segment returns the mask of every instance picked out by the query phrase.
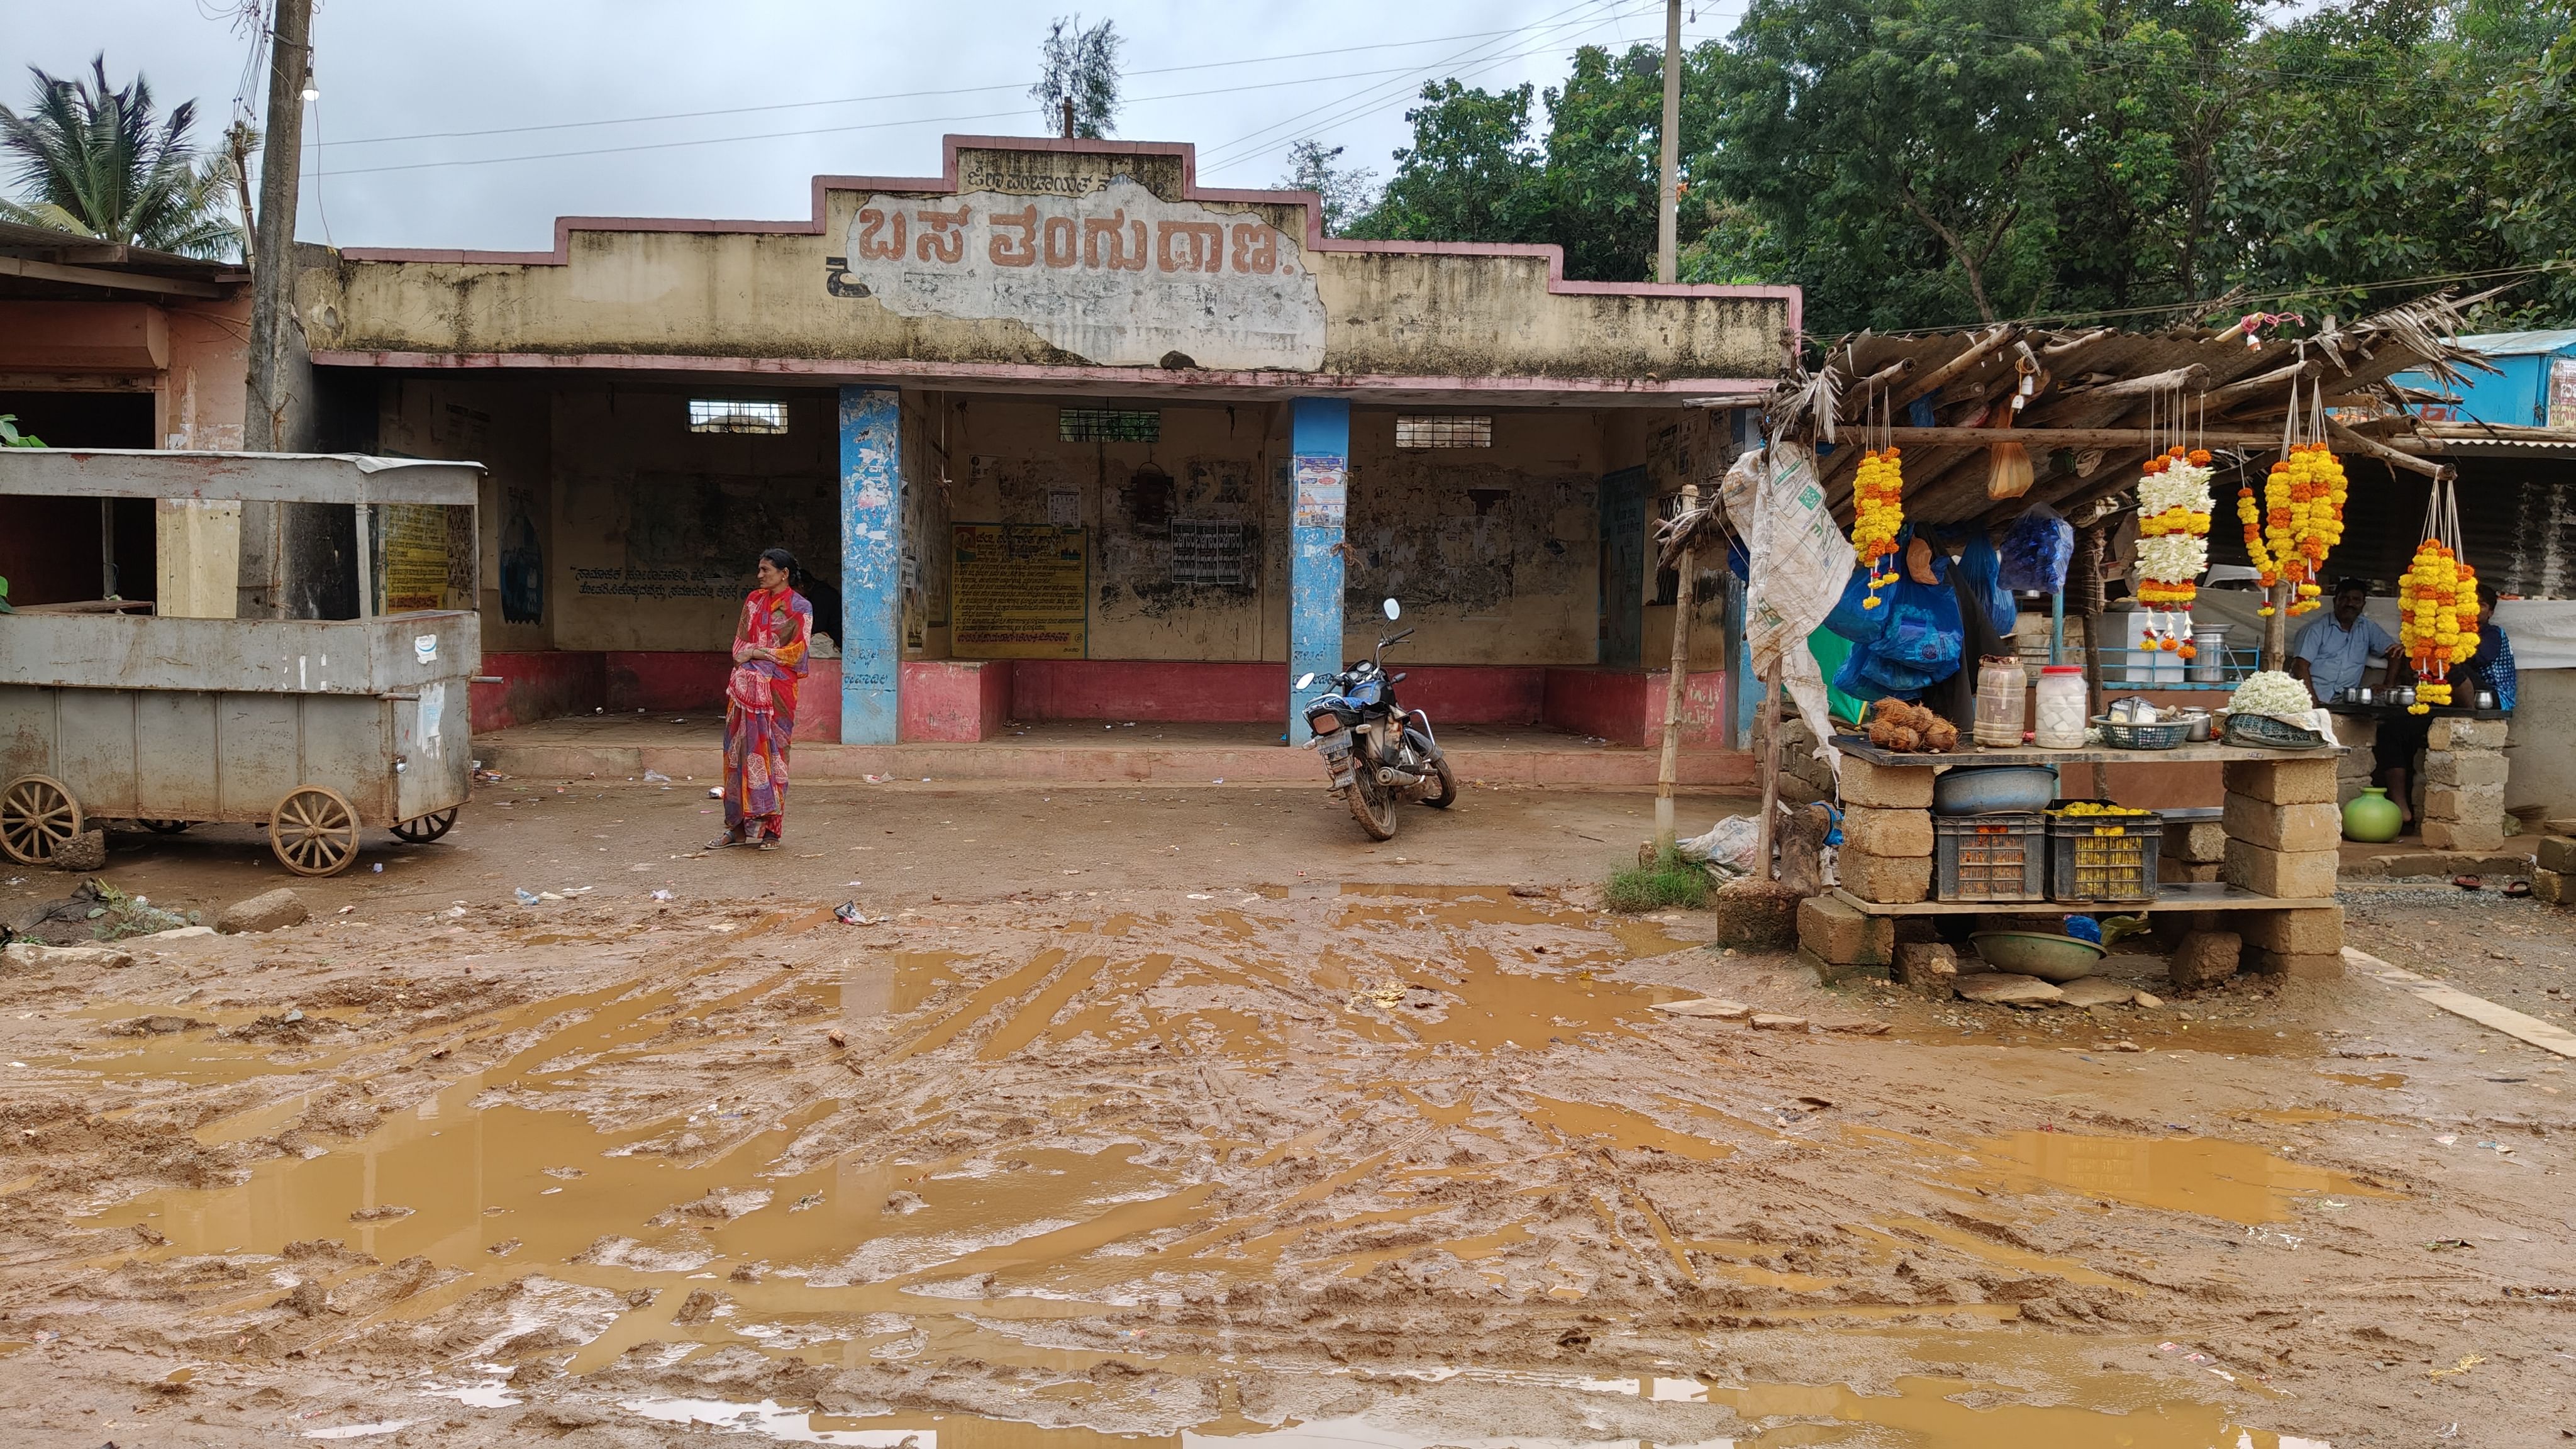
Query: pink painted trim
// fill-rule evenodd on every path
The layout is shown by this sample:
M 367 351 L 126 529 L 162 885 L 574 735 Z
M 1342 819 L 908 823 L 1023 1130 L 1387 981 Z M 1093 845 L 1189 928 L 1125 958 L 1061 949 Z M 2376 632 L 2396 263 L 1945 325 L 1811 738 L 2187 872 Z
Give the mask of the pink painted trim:
M 619 353 L 585 354 L 315 350 L 310 360 L 317 365 L 438 370 L 593 370 L 685 372 L 788 377 L 819 382 L 962 381 L 1035 390 L 1079 392 L 1122 383 L 1175 391 L 1196 388 L 1248 388 L 1302 396 L 1407 392 L 1459 392 L 1495 395 L 1628 395 L 1660 400 L 1768 394 L 1770 379 L 1708 378 L 1660 379 L 1435 376 L 1196 370 L 938 362 L 934 361 L 723 357 Z
M 939 177 L 814 176 L 810 219 L 802 222 L 663 218 L 557 217 L 552 251 L 523 252 L 390 248 L 348 248 L 340 254 L 351 261 L 513 265 L 567 265 L 572 231 L 820 235 L 825 229 L 828 190 L 871 191 L 956 195 L 961 148 L 1178 157 L 1183 165 L 1183 197 L 1188 200 L 1301 206 L 1306 214 L 1306 249 L 1329 252 L 1545 258 L 1549 264 L 1548 291 L 1559 294 L 1689 298 L 1745 298 L 1785 300 L 1789 307 L 1788 337 L 1799 336 L 1803 325 L 1803 292 L 1798 286 L 1744 286 L 1709 284 L 1606 283 L 1565 280 L 1563 248 L 1553 244 L 1387 241 L 1329 238 L 1322 234 L 1320 199 L 1310 191 L 1204 188 L 1197 183 L 1195 143 L 949 135 L 943 138 L 943 171 Z

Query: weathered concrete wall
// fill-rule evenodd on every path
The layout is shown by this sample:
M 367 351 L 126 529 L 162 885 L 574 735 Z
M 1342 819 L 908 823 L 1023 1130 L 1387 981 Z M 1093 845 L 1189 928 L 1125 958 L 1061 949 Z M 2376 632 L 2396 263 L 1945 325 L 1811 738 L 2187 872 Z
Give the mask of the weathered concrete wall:
M 485 465 L 477 512 L 479 597 L 486 650 L 495 654 L 553 648 L 552 619 L 564 598 L 547 572 L 554 555 L 552 404 L 547 390 L 511 380 L 488 378 L 400 377 L 386 379 L 379 390 L 376 449 L 392 455 L 469 460 Z
M 999 375 L 1030 368 L 1133 368 L 1143 382 L 1259 367 L 1285 372 L 1236 382 L 1290 383 L 1297 374 L 1535 380 L 1629 392 L 1665 379 L 1765 379 L 1776 371 L 1797 311 L 1794 289 L 1602 286 L 1553 283 L 1551 249 L 1323 241 L 1300 193 L 1199 192 L 1186 183 L 1186 148 L 1096 142 L 1074 153 L 1039 142 L 954 145 L 949 180 L 822 179 L 810 221 L 770 224 L 588 220 L 560 225 L 556 253 L 514 254 L 355 250 L 325 257 L 300 277 L 299 302 L 314 347 L 332 361 L 369 353 L 767 360 L 888 376 Z
M 814 576 L 837 585 L 840 553 L 836 522 L 837 448 L 832 394 L 800 391 L 787 395 L 791 430 L 784 436 L 689 433 L 686 389 L 611 386 L 593 382 L 552 392 L 550 426 L 553 534 L 546 563 L 547 618 L 556 648 L 585 650 L 727 650 L 757 554 L 767 546 L 785 546 Z

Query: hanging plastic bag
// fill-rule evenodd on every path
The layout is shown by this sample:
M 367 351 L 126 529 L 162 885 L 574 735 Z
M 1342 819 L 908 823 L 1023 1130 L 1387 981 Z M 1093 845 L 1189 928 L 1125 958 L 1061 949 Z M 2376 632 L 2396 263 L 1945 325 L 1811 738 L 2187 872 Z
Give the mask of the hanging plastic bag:
M 2009 528 L 2001 550 L 2000 579 L 2005 588 L 2053 594 L 2063 591 L 2075 543 L 2075 529 L 2049 506 L 2040 503 L 2026 510 Z
M 1982 608 L 1994 633 L 2005 638 L 2012 636 L 2017 625 L 2017 609 L 2011 591 L 2001 580 L 2001 560 L 1993 544 L 1982 531 L 1974 531 L 1968 537 L 1954 566 L 1969 598 Z

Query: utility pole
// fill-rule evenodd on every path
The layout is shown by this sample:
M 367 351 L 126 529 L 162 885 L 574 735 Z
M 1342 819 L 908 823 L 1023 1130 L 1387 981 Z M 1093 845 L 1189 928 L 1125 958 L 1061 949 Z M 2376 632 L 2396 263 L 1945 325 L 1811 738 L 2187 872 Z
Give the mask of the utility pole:
M 253 302 L 248 352 L 245 446 L 249 451 L 276 451 L 279 422 L 287 405 L 279 375 L 283 333 L 291 303 L 291 275 L 301 164 L 300 150 L 303 97 L 311 78 L 310 27 L 312 0 L 277 0 L 270 46 L 271 70 L 262 157 L 261 188 L 252 256 Z
M 1068 140 L 1075 139 L 1075 110 L 1073 98 L 1066 96 L 1062 102 L 1062 138 Z
M 1677 222 L 1682 0 L 1666 0 L 1666 30 L 1662 77 L 1663 95 L 1660 147 L 1660 171 L 1656 281 L 1669 284 L 1677 279 Z

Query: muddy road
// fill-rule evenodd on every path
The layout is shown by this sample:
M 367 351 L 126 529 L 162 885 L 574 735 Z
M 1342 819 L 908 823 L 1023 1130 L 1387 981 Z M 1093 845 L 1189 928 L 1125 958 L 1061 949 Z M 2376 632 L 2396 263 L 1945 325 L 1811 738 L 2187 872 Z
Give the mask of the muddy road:
M 2576 1425 L 2566 1075 L 2550 1057 L 2369 981 L 2238 984 L 2160 1007 L 2025 1012 L 1814 983 L 1784 957 L 1709 949 L 1699 915 L 1608 916 L 1588 884 L 1635 845 L 1652 802 L 1616 794 L 1480 791 L 1372 852 L 1314 791 L 806 791 L 781 852 L 696 854 L 706 802 L 681 784 L 485 789 L 447 842 L 370 850 L 387 867 L 310 887 L 311 923 L 263 935 L 140 940 L 126 961 L 53 959 L 0 974 L 0 1411 L 12 1445 L 642 1445 L 785 1441 L 945 1449 L 1009 1446 L 2121 1445 L 2134 1449 L 2556 1442 Z M 2481 945 L 2458 984 L 2538 1015 L 2559 1010 L 2576 933 L 2545 906 L 2385 890 L 2356 905 L 2355 942 L 2427 973 Z M 280 882 L 246 836 L 212 831 L 117 851 L 107 879 L 162 906 L 212 908 Z M 1779 1031 L 1656 1009 L 1708 995 L 1800 1019 Z M 0 889 L 12 918 L 71 883 L 41 872 Z M 2161 960 L 2124 955 L 2108 967 L 2161 992 Z

